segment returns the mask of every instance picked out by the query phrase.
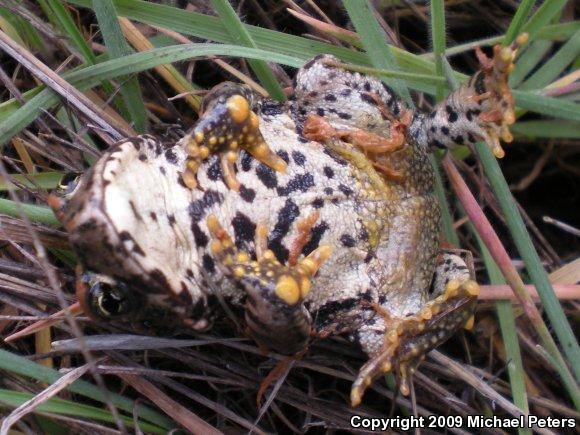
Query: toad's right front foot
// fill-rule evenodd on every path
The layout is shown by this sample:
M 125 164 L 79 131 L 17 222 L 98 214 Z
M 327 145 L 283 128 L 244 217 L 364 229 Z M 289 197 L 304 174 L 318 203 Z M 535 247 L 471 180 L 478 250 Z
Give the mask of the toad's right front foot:
M 282 172 L 286 169 L 287 164 L 269 148 L 260 132 L 258 116 L 251 110 L 251 93 L 248 88 L 230 82 L 226 82 L 214 88 L 204 99 L 201 110 L 202 114 L 194 128 L 185 137 L 182 142 L 188 155 L 187 167 L 183 174 L 183 181 L 191 189 L 196 188 L 198 184 L 196 174 L 203 161 L 213 154 L 219 153 L 225 182 L 231 190 L 239 190 L 240 185 L 235 176 L 234 164 L 238 157 L 238 149 L 244 149 L 261 162 L 277 171 Z
M 256 260 L 251 260 L 249 253 L 238 251 L 227 231 L 223 228 L 215 214 L 207 218 L 207 226 L 213 238 L 210 249 L 223 273 L 241 287 L 247 295 L 247 301 L 245 307 L 245 318 L 252 336 L 260 346 L 285 355 L 293 355 L 305 348 L 309 339 L 311 330 L 311 317 L 302 303 L 310 291 L 312 279 L 318 270 L 331 254 L 331 247 L 322 245 L 294 265 L 284 265 L 279 262 L 272 251 L 266 248 L 266 228 L 260 225 L 256 231 Z

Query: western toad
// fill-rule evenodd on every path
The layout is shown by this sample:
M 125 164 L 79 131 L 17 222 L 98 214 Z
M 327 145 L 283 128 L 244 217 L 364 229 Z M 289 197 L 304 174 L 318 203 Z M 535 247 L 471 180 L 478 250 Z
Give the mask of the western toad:
M 433 149 L 485 140 L 499 153 L 498 137 L 510 140 L 508 125 L 514 122 L 513 101 L 507 83 L 516 48 L 496 47 L 493 60 L 479 55 L 484 67 L 429 114 L 412 113 L 381 80 L 344 69 L 336 58 L 323 54 L 306 63 L 296 74 L 293 99 L 286 105 L 255 97 L 243 85 L 223 84 L 208 95 L 199 122 L 177 143 L 164 143 L 150 134 L 125 140 L 106 151 L 65 200 L 52 195 L 50 202 L 67 231 L 82 266 L 123 284 L 123 292 L 82 286 L 81 302 L 88 313 L 110 318 L 116 311 L 113 302 L 134 295 L 147 306 L 161 307 L 195 330 L 206 329 L 220 312 L 218 297 L 243 308 L 250 332 L 259 344 L 283 354 L 294 354 L 305 348 L 311 335 L 345 334 L 370 356 L 353 385 L 351 400 L 357 406 L 366 387 L 380 374 L 396 369 L 403 394 L 409 393 L 407 378 L 427 353 L 461 328 L 470 326 L 478 292 L 463 252 L 440 249 L 440 210 L 434 191 L 434 174 L 427 155 Z M 147 315 L 141 303 L 136 308 L 137 317 Z M 126 303 L 120 314 L 128 315 Z

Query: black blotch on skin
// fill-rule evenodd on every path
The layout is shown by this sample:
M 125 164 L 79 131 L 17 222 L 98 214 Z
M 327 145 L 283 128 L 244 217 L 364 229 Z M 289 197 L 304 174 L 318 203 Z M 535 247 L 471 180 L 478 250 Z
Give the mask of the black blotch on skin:
M 205 302 L 203 299 L 199 299 L 195 304 L 192 309 L 190 313 L 190 318 L 195 321 L 195 320 L 199 320 L 204 317 L 204 316 L 206 312 L 206 307 Z
M 333 159 L 336 162 L 342 166 L 347 166 L 348 164 L 348 162 L 339 156 L 334 153 L 329 149 L 328 148 L 324 148 L 323 152 Z
M 446 109 L 448 120 L 449 122 L 453 122 L 457 121 L 458 117 L 458 115 L 453 109 L 450 105 L 446 105 L 445 109 Z
M 146 155 L 144 154 L 139 154 L 138 158 L 139 160 L 144 162 L 148 160 Z
M 333 94 L 328 94 L 325 96 L 325 100 L 329 102 L 333 102 L 337 101 L 337 99 L 335 95 Z
M 204 233 L 196 222 L 192 222 L 191 227 L 195 242 L 198 247 L 206 247 L 209 241 L 208 236 Z
M 130 138 L 125 141 L 131 143 L 136 150 L 139 151 L 141 147 L 142 141 L 141 143 L 141 139 L 137 138 Z
M 278 150 L 276 153 L 281 159 L 285 161 L 286 164 L 289 164 L 290 160 L 289 156 L 287 152 L 283 150 Z
M 477 94 L 480 95 L 486 92 L 485 79 L 485 74 L 481 72 L 479 72 L 475 78 L 474 87 L 476 91 Z
M 268 238 L 268 248 L 272 250 L 280 262 L 284 264 L 287 260 L 289 255 L 288 249 L 282 245 L 281 240 L 288 234 L 292 224 L 300 214 L 299 206 L 291 199 L 287 199 L 285 205 L 280 210 L 278 214 L 278 218 L 276 223 Z
M 193 301 L 191 295 L 188 290 L 187 284 L 183 281 L 181 281 L 180 284 L 181 288 L 181 292 L 178 294 L 178 298 L 181 303 L 187 306 L 191 305 Z
M 341 235 L 340 240 L 343 246 L 348 247 L 354 247 L 356 243 L 355 239 L 350 235 L 345 233 Z
M 150 216 L 153 221 L 157 221 L 157 216 L 155 212 L 150 212 Z
M 273 169 L 267 166 L 262 163 L 259 163 L 256 169 L 256 175 L 264 185 L 268 188 L 272 189 L 277 186 L 277 177 Z
M 315 57 L 302 66 L 302 70 L 307 70 L 311 68 L 313 66 L 317 59 L 317 57 Z
M 203 267 L 207 272 L 211 273 L 215 272 L 215 265 L 214 260 L 207 253 L 203 255 L 202 259 L 202 263 Z
M 352 118 L 352 115 L 348 113 L 342 112 L 338 112 L 338 115 L 341 119 L 348 120 Z
M 307 255 L 319 247 L 320 242 L 325 232 L 329 229 L 329 225 L 326 221 L 322 221 L 316 225 L 311 229 L 309 242 L 304 245 L 302 252 L 303 255 Z
M 252 158 L 251 154 L 250 154 L 244 150 L 242 150 L 241 152 L 240 150 L 241 158 L 241 169 L 246 172 L 250 170 L 252 165 L 253 158 Z
M 353 91 L 349 88 L 344 88 L 346 89 L 341 90 L 340 95 L 344 97 L 348 97 L 352 92 Z
M 172 164 L 176 164 L 178 159 L 177 160 L 177 156 L 175 153 L 172 149 L 167 149 L 165 152 L 165 157 L 168 162 Z
M 316 319 L 316 326 L 319 327 L 331 322 L 338 316 L 343 312 L 347 312 L 352 310 L 361 300 L 357 298 L 348 298 L 340 301 L 335 301 L 329 302 L 320 307 L 320 308 L 313 316 L 314 319 Z
M 463 136 L 459 135 L 455 137 L 454 136 L 453 140 L 455 143 L 460 145 L 464 143 L 464 139 Z
M 130 233 L 126 231 L 123 231 L 119 233 L 119 237 L 123 242 L 127 241 L 131 241 L 133 245 L 132 248 L 132 252 L 134 252 L 142 256 L 145 256 L 145 253 Z
M 221 167 L 220 160 L 219 158 L 213 158 L 213 160 L 207 169 L 207 175 L 210 180 L 215 181 L 222 178 L 222 171 Z
M 163 272 L 159 269 L 154 269 L 153 271 L 149 272 L 149 276 L 152 281 L 157 284 L 160 288 L 167 289 L 170 287 L 169 282 L 167 278 Z
M 371 105 L 376 106 L 377 106 L 377 101 L 370 95 L 366 93 L 361 93 L 360 96 L 363 101 Z
M 324 166 L 323 171 L 326 177 L 331 178 L 333 178 L 334 174 L 334 170 L 328 166 Z
M 223 201 L 223 195 L 216 191 L 212 189 L 205 191 L 201 199 L 192 202 L 189 207 L 189 212 L 194 222 L 198 222 L 202 219 L 204 215 L 205 209 L 210 207 Z
M 325 110 L 322 108 L 320 107 L 316 109 L 317 116 L 318 115 L 322 117 L 325 116 Z
M 255 239 L 256 224 L 246 215 L 238 211 L 231 222 L 234 230 L 234 234 L 236 247 L 240 249 L 244 247 L 246 242 L 253 242 Z
M 173 214 L 169 214 L 168 217 L 168 221 L 170 224 L 171 225 L 175 225 L 176 223 L 176 219 L 174 215 Z
M 299 174 L 294 177 L 288 182 L 286 186 L 277 188 L 277 192 L 279 196 L 286 196 L 293 192 L 297 191 L 306 192 L 310 187 L 314 186 L 314 178 L 312 174 L 307 173 L 305 174 Z
M 166 171 L 165 167 L 161 166 L 159 168 L 160 172 L 164 175 L 166 175 Z
M 433 145 L 441 149 L 445 149 L 446 148 L 444 144 L 439 141 L 435 139 L 433 139 L 432 142 Z
M 391 87 L 390 87 L 386 84 L 383 82 L 381 82 L 381 84 L 384 89 L 389 95 L 391 98 L 394 93 Z
M 292 157 L 295 163 L 300 166 L 303 166 L 306 160 L 306 158 L 304 154 L 298 151 L 293 151 L 292 153 Z
M 445 126 L 442 126 L 441 128 L 441 132 L 445 135 L 449 135 L 449 128 Z
M 313 201 L 312 201 L 311 205 L 315 208 L 317 209 L 322 208 L 324 204 L 324 200 L 322 198 L 318 198 Z
M 239 192 L 241 198 L 245 201 L 251 204 L 254 200 L 256 195 L 256 191 L 241 184 Z
M 344 184 L 340 184 L 338 187 L 341 192 L 345 194 L 346 197 L 350 196 L 353 192 L 354 191 L 345 185 Z
M 283 109 L 281 105 L 278 103 L 274 101 L 270 100 L 267 100 L 262 103 L 260 110 L 263 115 L 268 116 L 273 116 L 278 115 L 283 113 Z
M 324 188 L 324 193 L 329 196 L 333 194 L 334 192 L 332 188 L 328 187 Z

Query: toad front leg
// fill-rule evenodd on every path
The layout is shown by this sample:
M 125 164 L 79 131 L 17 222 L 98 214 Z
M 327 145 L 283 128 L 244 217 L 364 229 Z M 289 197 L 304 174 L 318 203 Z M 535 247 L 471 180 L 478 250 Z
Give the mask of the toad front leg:
M 203 161 L 212 154 L 219 153 L 220 157 L 224 180 L 230 189 L 239 190 L 240 185 L 235 176 L 234 164 L 237 160 L 239 148 L 244 149 L 257 159 L 273 169 L 282 172 L 286 169 L 286 163 L 268 147 L 259 130 L 259 118 L 251 109 L 252 93 L 247 87 L 227 82 L 214 88 L 205 98 L 201 109 L 202 114 L 199 120 L 192 130 L 181 140 L 188 155 L 187 167 L 183 175 L 183 180 L 187 186 L 193 189 L 197 187 L 197 181 L 196 174 Z
M 212 215 L 207 218 L 207 226 L 213 238 L 210 248 L 223 272 L 243 289 L 247 295 L 247 301 L 245 307 L 245 318 L 253 338 L 262 346 L 285 355 L 294 355 L 306 347 L 311 331 L 311 317 L 302 302 L 311 289 L 311 280 L 321 266 L 331 254 L 331 247 L 321 246 L 294 265 L 285 266 L 278 261 L 272 251 L 265 248 L 266 242 L 266 227 L 257 227 L 256 254 L 258 260 L 252 261 L 247 253 L 238 251 L 228 233 L 220 224 L 216 216 Z
M 404 317 L 392 316 L 385 307 L 375 306 L 377 314 L 383 318 L 385 326 L 384 340 L 379 349 L 360 370 L 351 389 L 351 405 L 355 406 L 359 405 L 366 388 L 378 377 L 394 369 L 402 395 L 408 395 L 410 391 L 408 381 L 426 354 L 452 336 L 462 327 L 469 329 L 473 326 L 473 315 L 479 290 L 478 284 L 470 279 L 470 272 L 464 260 L 459 256 L 446 252 L 442 255 L 436 270 L 433 284 L 435 293 L 441 295 L 425 304 L 419 312 L 411 316 Z

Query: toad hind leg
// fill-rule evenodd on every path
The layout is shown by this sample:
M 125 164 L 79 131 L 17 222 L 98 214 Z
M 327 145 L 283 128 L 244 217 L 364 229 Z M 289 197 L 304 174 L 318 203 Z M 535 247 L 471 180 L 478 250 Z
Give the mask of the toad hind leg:
M 378 306 L 378 311 L 384 318 L 386 326 L 386 334 L 381 350 L 362 366 L 353 384 L 351 391 L 351 406 L 358 406 L 366 389 L 380 375 L 395 370 L 400 388 L 401 394 L 409 395 L 409 379 L 415 371 L 427 352 L 443 343 L 462 327 L 469 329 L 473 326 L 473 315 L 479 290 L 478 283 L 469 279 L 462 280 L 453 279 L 443 282 L 444 293 L 426 304 L 418 314 L 404 318 L 391 316 L 386 309 Z M 465 268 L 464 262 L 454 255 L 458 259 L 461 267 Z
M 207 226 L 213 238 L 210 248 L 224 274 L 241 287 L 247 295 L 245 310 L 245 317 L 252 336 L 262 346 L 285 355 L 293 355 L 305 348 L 310 336 L 311 326 L 311 319 L 302 302 L 311 289 L 311 280 L 321 266 L 331 254 L 331 247 L 321 246 L 292 266 L 281 265 L 271 250 L 258 249 L 258 259 L 252 261 L 248 253 L 237 251 L 230 236 L 219 222 L 216 216 L 212 215 L 207 218 Z M 260 229 L 256 234 L 265 235 L 264 231 Z M 259 241 L 256 246 L 264 246 Z
M 515 56 L 519 47 L 527 41 L 527 34 L 521 34 L 510 47 L 495 45 L 493 58 L 489 59 L 481 50 L 477 49 L 476 53 L 482 68 L 474 74 L 467 83 L 449 95 L 446 100 L 436 106 L 433 111 L 425 119 L 424 131 L 427 136 L 427 141 L 430 146 L 442 148 L 449 148 L 456 144 L 473 144 L 479 140 L 484 140 L 492 150 L 496 157 L 500 158 L 505 154 L 500 144 L 500 138 L 507 143 L 511 142 L 513 138 L 508 127 L 515 122 L 514 99 L 508 84 L 509 75 L 513 69 Z
M 182 142 L 189 157 L 187 163 L 186 169 L 183 174 L 183 181 L 190 188 L 196 188 L 198 184 L 196 174 L 203 161 L 213 154 L 219 154 L 225 182 L 231 190 L 239 190 L 240 185 L 235 176 L 234 164 L 237 159 L 239 148 L 244 149 L 257 159 L 273 169 L 282 172 L 286 169 L 287 163 L 273 152 L 267 145 L 259 130 L 259 118 L 251 109 L 252 94 L 246 87 L 227 82 L 216 87 L 205 97 L 202 107 L 202 115 L 194 127 L 184 138 Z

